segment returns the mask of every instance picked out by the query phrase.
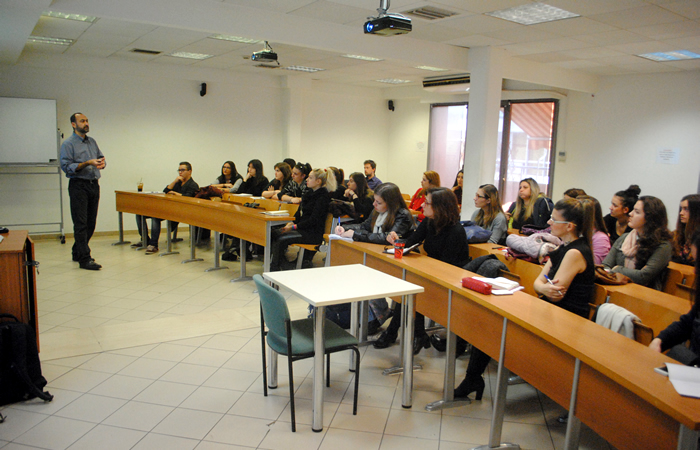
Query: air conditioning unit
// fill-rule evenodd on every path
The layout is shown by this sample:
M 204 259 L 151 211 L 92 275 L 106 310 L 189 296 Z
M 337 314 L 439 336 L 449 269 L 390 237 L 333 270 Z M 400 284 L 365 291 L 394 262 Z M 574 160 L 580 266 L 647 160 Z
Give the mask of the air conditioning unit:
M 460 74 L 458 75 L 453 75 L 446 77 L 431 77 L 423 80 L 423 88 L 429 92 L 448 93 L 465 93 L 469 92 L 470 84 L 470 74 Z

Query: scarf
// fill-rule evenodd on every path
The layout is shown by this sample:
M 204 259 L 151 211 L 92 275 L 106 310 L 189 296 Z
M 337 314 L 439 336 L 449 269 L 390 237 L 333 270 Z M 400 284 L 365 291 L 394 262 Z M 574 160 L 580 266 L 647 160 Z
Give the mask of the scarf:
M 636 230 L 632 230 L 625 239 L 622 243 L 621 250 L 625 257 L 625 261 L 624 266 L 631 269 L 636 269 L 636 255 L 638 248 L 638 235 Z

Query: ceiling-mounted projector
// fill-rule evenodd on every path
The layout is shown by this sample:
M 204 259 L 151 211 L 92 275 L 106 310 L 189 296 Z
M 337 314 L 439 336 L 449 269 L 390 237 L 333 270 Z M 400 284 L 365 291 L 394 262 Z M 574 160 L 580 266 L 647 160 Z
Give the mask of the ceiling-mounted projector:
M 374 34 L 384 36 L 389 36 L 401 34 L 405 34 L 412 31 L 412 26 L 411 19 L 399 14 L 391 14 L 387 12 L 390 4 L 389 0 L 380 0 L 380 7 L 377 9 L 378 13 L 378 17 L 368 17 L 368 21 L 364 25 L 364 34 Z
M 262 51 L 254 52 L 251 56 L 251 60 L 263 63 L 275 63 L 275 62 L 279 64 L 278 59 L 278 55 L 273 50 L 267 41 L 265 41 L 265 47 Z

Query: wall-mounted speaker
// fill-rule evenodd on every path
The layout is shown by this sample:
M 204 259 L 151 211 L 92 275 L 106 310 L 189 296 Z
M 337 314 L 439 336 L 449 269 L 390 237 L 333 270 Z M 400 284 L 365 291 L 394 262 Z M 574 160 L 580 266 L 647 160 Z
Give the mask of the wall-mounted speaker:
M 205 96 L 207 92 L 207 85 L 206 83 L 202 83 L 200 87 L 200 96 Z
M 390 111 L 394 111 L 395 109 L 393 100 L 389 100 L 388 103 L 388 108 Z

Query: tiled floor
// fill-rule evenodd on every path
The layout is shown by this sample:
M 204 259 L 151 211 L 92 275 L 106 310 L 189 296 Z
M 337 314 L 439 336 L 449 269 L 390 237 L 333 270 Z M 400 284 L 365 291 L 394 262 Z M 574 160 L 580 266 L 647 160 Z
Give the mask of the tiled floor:
M 443 356 L 432 348 L 417 356 L 425 370 L 415 373 L 414 407 L 409 410 L 401 408 L 401 376 L 382 376 L 381 370 L 398 362 L 398 346 L 383 350 L 363 347 L 358 416 L 352 416 L 353 379 L 344 354 L 334 356 L 331 387 L 326 389 L 323 432 L 315 433 L 310 429 L 312 381 L 311 360 L 294 363 L 298 432 L 291 433 L 286 369 L 280 364 L 279 387 L 266 398 L 262 394 L 258 300 L 252 282 L 230 283 L 238 274 L 238 263 L 227 263 L 231 270 L 203 272 L 212 265 L 212 250 L 199 252 L 206 261 L 181 264 L 188 254 L 186 240 L 178 245 L 182 254 L 163 257 L 145 255 L 126 246 L 112 246 L 113 237 L 93 238 L 93 255 L 105 268 L 98 272 L 79 270 L 70 260 L 70 242 L 64 246 L 54 241 L 36 241 L 36 258 L 41 262 L 38 283 L 43 372 L 56 399 L 51 402 L 31 401 L 0 408 L 7 419 L 0 427 L 0 449 L 196 449 L 200 450 L 249 449 L 383 449 L 457 450 L 488 443 L 495 365 L 490 367 L 484 401 L 440 412 L 425 412 L 424 405 L 441 397 Z M 565 427 L 555 421 L 563 409 L 528 385 L 510 386 L 503 441 L 519 443 L 523 449 L 563 449 Z M 583 426 L 581 449 L 610 449 L 609 444 Z M 289 298 L 290 309 L 295 317 L 304 316 L 306 305 L 299 299 Z M 260 273 L 261 262 L 249 262 L 249 273 Z M 458 359 L 458 374 L 464 374 L 468 357 Z

